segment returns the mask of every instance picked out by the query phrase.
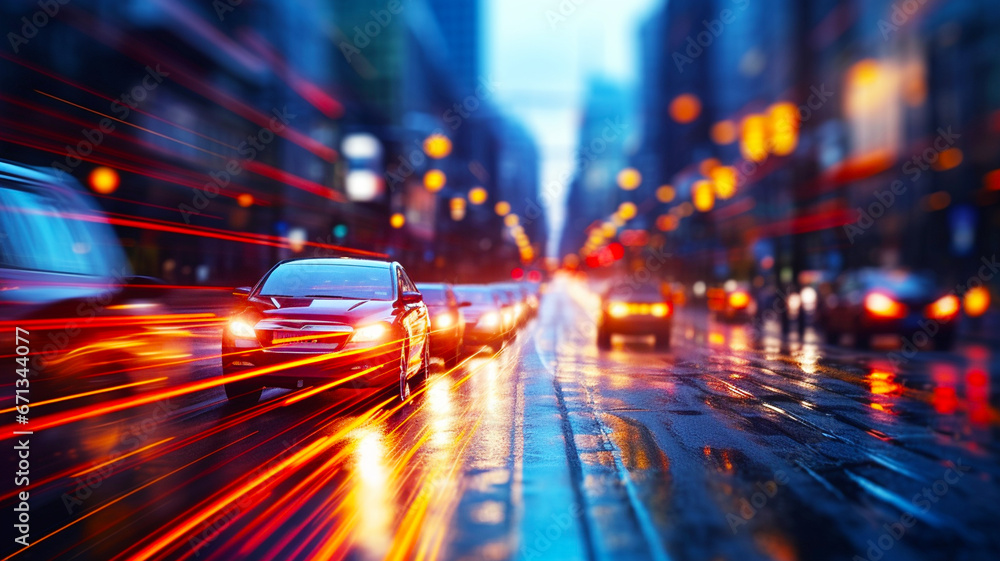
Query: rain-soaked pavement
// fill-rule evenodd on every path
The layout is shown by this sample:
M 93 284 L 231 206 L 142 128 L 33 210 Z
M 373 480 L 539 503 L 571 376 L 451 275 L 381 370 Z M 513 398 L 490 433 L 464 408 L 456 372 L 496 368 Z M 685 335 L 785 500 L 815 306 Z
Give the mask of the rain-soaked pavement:
M 751 338 L 747 326 L 719 325 L 697 311 L 682 312 L 676 321 L 671 352 L 657 352 L 640 340 L 616 341 L 612 351 L 598 352 L 592 335 L 597 299 L 581 285 L 557 281 L 544 299 L 540 314 L 503 352 L 474 356 L 449 373 L 437 366 L 426 391 L 397 409 L 343 390 L 298 399 L 302 392 L 267 390 L 261 406 L 241 412 L 226 406 L 221 388 L 161 400 L 113 417 L 99 417 L 36 435 L 32 450 L 46 450 L 32 494 L 32 546 L 19 557 L 29 559 L 597 559 L 786 560 L 851 559 L 993 559 L 1000 548 L 996 393 L 997 352 L 986 345 L 963 341 L 954 353 L 923 353 L 897 363 L 884 350 L 864 353 L 824 346 L 811 331 L 802 342 Z M 196 378 L 218 375 L 216 334 L 203 333 Z

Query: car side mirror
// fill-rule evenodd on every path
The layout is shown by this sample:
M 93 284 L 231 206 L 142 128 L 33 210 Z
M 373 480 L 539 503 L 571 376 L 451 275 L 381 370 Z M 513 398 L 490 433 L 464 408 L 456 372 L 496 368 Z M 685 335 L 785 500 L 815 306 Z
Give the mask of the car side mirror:
M 463 301 L 457 304 L 459 308 L 471 307 L 473 304 L 469 301 Z
M 250 293 L 251 293 L 252 289 L 251 287 L 238 287 L 233 289 L 232 294 L 239 298 L 245 298 L 249 297 Z
M 415 304 L 419 303 L 423 301 L 422 294 L 419 292 L 407 291 L 402 293 L 399 299 L 399 305 L 408 305 Z

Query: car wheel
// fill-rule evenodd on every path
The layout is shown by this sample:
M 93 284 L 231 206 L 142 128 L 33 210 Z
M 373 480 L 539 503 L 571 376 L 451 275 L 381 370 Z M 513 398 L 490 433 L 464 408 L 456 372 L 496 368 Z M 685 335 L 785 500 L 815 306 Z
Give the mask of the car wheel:
M 460 361 L 462 353 L 462 345 L 456 345 L 455 350 L 448 355 L 450 356 L 446 356 L 444 360 L 446 369 L 451 369 L 455 367 Z
M 655 348 L 661 350 L 665 350 L 670 348 L 670 344 L 671 338 L 670 334 L 662 334 L 656 335 L 655 342 Z
M 606 350 L 611 348 L 611 334 L 609 331 L 599 328 L 597 336 L 597 344 L 600 349 L 604 349 Z
M 419 372 L 415 381 L 418 389 L 420 389 L 426 386 L 429 380 L 431 356 L 430 357 L 429 342 L 425 341 L 421 367 Z
M 244 382 L 233 382 L 224 385 L 225 393 L 230 404 L 239 408 L 249 408 L 258 403 L 262 394 L 263 388 L 254 386 Z
M 409 382 L 407 378 L 407 360 L 405 348 L 405 342 L 404 346 L 401 350 L 400 355 L 399 377 L 398 394 L 398 398 L 400 402 L 405 402 L 410 396 L 410 389 Z

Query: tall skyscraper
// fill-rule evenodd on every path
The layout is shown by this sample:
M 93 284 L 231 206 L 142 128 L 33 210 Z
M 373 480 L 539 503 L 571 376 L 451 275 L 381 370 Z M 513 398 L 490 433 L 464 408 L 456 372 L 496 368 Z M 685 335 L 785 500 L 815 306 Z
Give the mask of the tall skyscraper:
M 450 54 L 452 68 L 451 73 L 459 93 L 466 95 L 475 90 L 480 73 L 481 45 L 480 0 L 428 0 L 428 4 L 435 16 Z

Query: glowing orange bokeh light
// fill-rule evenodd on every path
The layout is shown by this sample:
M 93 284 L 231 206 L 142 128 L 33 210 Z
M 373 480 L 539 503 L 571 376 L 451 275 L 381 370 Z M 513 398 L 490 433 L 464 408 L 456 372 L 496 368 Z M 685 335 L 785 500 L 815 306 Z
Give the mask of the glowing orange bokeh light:
M 88 178 L 89 184 L 93 191 L 100 194 L 110 194 L 117 190 L 120 183 L 120 179 L 118 173 L 114 169 L 107 167 L 101 166 L 92 170 Z
M 669 107 L 669 112 L 672 118 L 677 122 L 683 124 L 690 123 L 697 119 L 701 112 L 701 103 L 698 97 L 692 94 L 681 94 L 672 101 Z
M 424 176 L 424 184 L 427 189 L 432 192 L 438 192 L 445 186 L 447 179 L 445 174 L 439 170 L 429 170 Z
M 449 138 L 441 134 L 433 134 L 424 140 L 423 147 L 426 154 L 433 159 L 441 159 L 446 157 L 452 152 L 452 143 Z

